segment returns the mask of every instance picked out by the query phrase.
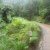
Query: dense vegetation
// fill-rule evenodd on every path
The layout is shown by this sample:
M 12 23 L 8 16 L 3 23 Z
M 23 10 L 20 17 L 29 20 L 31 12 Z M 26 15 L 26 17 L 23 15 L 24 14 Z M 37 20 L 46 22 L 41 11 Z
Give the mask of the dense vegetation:
M 8 22 L 8 20 L 7 18 L 11 19 L 10 18 L 15 16 L 22 17 L 23 17 L 29 20 L 32 20 L 40 22 L 46 23 L 50 21 L 50 3 L 49 5 L 50 1 L 50 0 L 22 0 L 24 1 L 20 0 L 15 1 L 17 0 L 10 0 L 12 1 L 8 0 L 10 1 L 4 0 L 0 0 L 0 18 L 2 15 L 2 19 L 7 21 L 5 22 Z M 9 20 L 9 22 L 10 22 L 10 21 Z
M 38 22 L 43 23 L 50 23 L 50 0 L 8 0 L 10 1 L 6 0 L 0 0 L 0 50 L 28 50 L 28 49 L 31 43 L 32 44 L 35 46 L 38 44 L 41 36 L 41 30 L 39 26 L 38 27 Z
M 0 50 L 28 50 L 29 47 L 31 43 L 35 46 L 39 41 L 40 37 L 40 29 L 38 25 L 35 23 L 37 22 L 25 20 L 26 19 L 22 18 L 18 17 L 20 18 L 13 18 L 11 23 L 7 24 L 5 22 L 5 25 L 1 27 L 0 28 L 1 28 L 0 31 Z M 3 25 L 3 24 L 2 23 L 2 25 Z

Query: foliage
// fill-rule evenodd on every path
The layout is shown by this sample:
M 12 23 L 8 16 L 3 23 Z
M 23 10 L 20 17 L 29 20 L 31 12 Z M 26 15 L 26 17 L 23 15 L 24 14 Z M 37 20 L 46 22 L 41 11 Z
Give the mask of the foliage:
M 8 15 L 5 15 L 4 18 L 6 18 L 6 16 L 8 17 L 10 15 L 11 17 L 18 16 L 18 17 L 22 17 L 28 19 L 28 20 L 34 20 L 34 16 L 37 19 L 35 21 L 37 21 L 37 22 L 42 22 L 42 23 L 49 22 L 50 21 L 50 17 L 49 16 L 50 16 L 50 1 L 49 0 L 23 0 L 23 1 L 22 0 L 20 1 L 19 0 L 14 0 L 14 2 L 12 0 L 11 3 L 8 3 L 8 1 L 6 0 L 5 1 L 7 1 L 7 3 L 5 4 L 4 0 L 1 1 L 1 0 L 0 1 L 1 4 L 0 4 L 0 14 L 2 14 L 2 17 L 1 18 L 3 18 L 3 12 L 4 12 L 4 10 L 6 10 L 6 12 L 4 13 L 5 14 L 7 11 L 8 13 L 7 13 Z M 9 11 L 6 10 L 7 8 L 12 10 L 10 10 L 10 14 Z M 3 19 L 10 22 L 8 18 L 7 19 Z M 1 11 L 3 9 L 3 11 Z M 39 19 L 40 18 L 40 20 Z M 44 22 L 44 21 L 46 21 Z M 15 2 L 15 3 L 14 3 Z M 39 17 L 40 16 L 40 17 Z
M 39 27 L 37 22 L 44 23 L 50 23 L 50 1 L 48 0 L 19 0 L 21 1 L 17 0 L 16 1 L 14 0 L 16 2 L 10 1 L 12 2 L 8 2 L 7 0 L 3 1 L 5 0 L 0 0 L 0 50 L 28 50 L 30 44 L 36 45 L 39 41 L 41 36 L 41 31 L 40 27 Z M 29 20 L 26 20 L 27 18 Z M 6 3 L 4 2 L 6 1 Z M 24 19 L 25 17 L 26 19 Z M 24 18 L 21 18 L 22 17 Z M 35 21 L 32 21 L 33 20 Z
M 13 18 L 11 23 L 5 25 L 4 28 L 3 27 L 0 31 L 0 50 L 28 50 L 29 46 L 30 43 L 37 44 L 38 40 L 39 42 L 40 34 L 40 29 L 37 23 L 33 21 L 29 21 L 23 18 L 19 18 L 21 17 L 17 18 Z
M 44 19 L 45 14 L 47 13 L 47 9 L 44 9 L 39 11 L 40 17 L 41 15 Z

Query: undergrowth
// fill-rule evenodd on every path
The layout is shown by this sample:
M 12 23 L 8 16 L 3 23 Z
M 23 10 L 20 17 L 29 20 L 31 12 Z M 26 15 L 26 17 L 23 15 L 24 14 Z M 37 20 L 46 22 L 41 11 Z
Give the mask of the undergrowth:
M 29 46 L 31 43 L 36 44 L 37 44 L 38 41 L 39 43 L 40 33 L 41 31 L 39 26 L 38 25 L 35 21 L 29 21 L 23 18 L 18 17 L 20 18 L 15 18 L 15 16 L 12 20 L 12 22 L 8 24 L 6 24 L 4 25 L 3 23 L 4 27 L 1 27 L 0 32 L 0 50 L 28 50 Z

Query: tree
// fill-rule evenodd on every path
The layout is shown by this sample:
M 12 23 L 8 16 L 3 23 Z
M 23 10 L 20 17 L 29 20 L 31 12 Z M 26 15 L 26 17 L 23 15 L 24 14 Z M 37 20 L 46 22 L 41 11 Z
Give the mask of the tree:
M 7 23 L 9 23 L 9 21 L 7 17 L 7 16 L 9 12 L 10 10 L 11 12 L 11 9 L 7 7 L 4 7 L 2 10 L 2 19 Z

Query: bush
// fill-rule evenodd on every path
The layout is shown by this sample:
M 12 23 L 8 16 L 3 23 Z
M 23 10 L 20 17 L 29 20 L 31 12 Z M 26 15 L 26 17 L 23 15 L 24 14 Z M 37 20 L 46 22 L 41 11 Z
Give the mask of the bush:
M 7 32 L 3 32 L 5 33 L 1 36 L 0 34 L 0 50 L 28 50 L 30 44 L 33 43 L 33 44 L 37 44 L 38 41 L 39 43 L 40 33 L 40 29 L 37 23 L 33 21 L 29 21 L 25 19 L 21 18 L 13 18 L 11 23 L 7 24 L 2 31 L 5 30 Z M 1 31 L 0 33 L 2 33 Z

